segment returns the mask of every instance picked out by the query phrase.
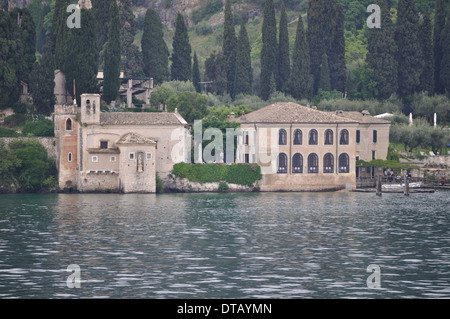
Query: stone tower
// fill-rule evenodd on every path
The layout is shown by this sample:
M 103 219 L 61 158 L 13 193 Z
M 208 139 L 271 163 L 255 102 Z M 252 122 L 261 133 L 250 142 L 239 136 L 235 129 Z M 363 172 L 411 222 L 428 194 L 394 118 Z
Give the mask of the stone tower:
M 100 94 L 81 94 L 81 124 L 100 124 L 100 112 L 101 114 L 100 105 Z
M 55 138 L 57 153 L 56 163 L 59 174 L 59 187 L 63 190 L 72 190 L 76 188 L 77 182 L 77 171 L 79 155 L 78 147 L 79 124 L 77 115 L 79 111 L 77 105 L 57 104 L 55 106 L 54 118 L 55 120 Z

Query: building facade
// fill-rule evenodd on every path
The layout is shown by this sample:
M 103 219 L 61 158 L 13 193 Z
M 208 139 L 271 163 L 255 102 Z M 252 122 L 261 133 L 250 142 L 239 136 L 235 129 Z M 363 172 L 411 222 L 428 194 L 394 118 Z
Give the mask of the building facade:
M 170 173 L 175 163 L 185 161 L 188 157 L 186 145 L 190 142 L 190 136 L 184 127 L 187 123 L 177 112 L 173 113 L 161 112 L 162 113 L 100 112 L 100 94 L 82 94 L 80 103 L 81 107 L 76 105 L 60 104 L 55 105 L 55 135 L 60 189 L 68 189 L 86 192 L 111 191 L 129 193 L 153 193 L 156 189 L 156 173 L 163 177 Z
M 366 136 L 372 127 L 348 116 L 321 111 L 293 103 L 275 103 L 234 120 L 241 123 L 243 134 L 238 140 L 237 154 L 238 162 L 247 163 L 256 163 L 261 166 L 263 177 L 260 185 L 261 191 L 323 191 L 356 188 L 356 159 L 366 155 L 366 144 L 362 143 L 361 136 Z M 386 123 L 383 123 L 383 130 L 379 129 L 378 142 L 375 155 L 386 156 L 389 138 L 389 125 L 386 133 Z

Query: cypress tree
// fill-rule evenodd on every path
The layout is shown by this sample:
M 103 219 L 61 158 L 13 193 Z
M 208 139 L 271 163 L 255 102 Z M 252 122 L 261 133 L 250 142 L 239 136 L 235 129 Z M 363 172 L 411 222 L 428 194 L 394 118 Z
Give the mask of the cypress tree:
M 66 23 L 67 17 L 66 9 L 69 4 L 69 0 L 56 0 L 55 4 L 50 37 L 51 39 L 50 45 L 54 54 L 55 62 L 55 69 L 63 69 L 65 61 L 65 50 L 68 49 L 66 45 L 68 30 Z
M 296 32 L 295 44 L 293 53 L 292 62 L 291 85 L 291 93 L 294 98 L 299 99 L 311 99 L 313 91 L 313 79 L 310 67 L 310 59 L 308 43 L 306 40 L 306 36 L 303 21 L 300 14 Z
M 441 39 L 442 33 L 445 27 L 446 12 L 445 9 L 445 0 L 436 0 L 435 13 L 434 21 L 433 42 L 433 48 L 434 70 L 434 90 L 436 94 L 444 94 L 444 87 L 441 81 L 441 75 L 440 77 L 441 69 L 441 64 L 443 53 L 441 43 Z
M 313 89 L 314 87 L 313 93 L 315 94 L 318 92 L 322 59 L 323 54 L 329 52 L 331 45 L 331 41 L 333 33 L 333 29 L 332 25 L 334 6 L 334 0 L 314 0 L 309 1 L 308 12 L 308 21 L 307 38 L 310 54 L 311 71 L 313 75 L 314 82 Z
M 391 19 L 387 0 L 376 0 L 375 4 L 379 5 L 381 10 L 381 28 L 375 28 L 370 30 L 368 41 L 368 49 L 367 58 L 366 58 L 369 68 L 373 70 L 373 79 L 377 84 L 377 89 L 378 93 L 377 98 L 381 100 L 387 99 L 393 94 L 397 92 L 398 86 L 397 78 L 398 76 L 398 63 L 396 58 L 397 52 L 397 45 L 395 41 L 395 33 L 393 24 Z
M 117 97 L 120 86 L 120 65 L 121 55 L 120 32 L 120 27 L 119 12 L 117 4 L 115 0 L 112 0 L 110 8 L 110 18 L 109 25 L 108 42 L 106 43 L 105 60 L 104 76 L 103 99 L 108 104 Z
M 422 51 L 419 39 L 419 16 L 417 7 L 415 5 L 413 0 L 399 0 L 397 28 L 396 33 L 396 41 L 398 45 L 398 53 L 397 57 L 398 65 L 398 95 L 403 98 L 414 94 L 420 83 L 420 77 L 423 68 Z
M 343 4 L 336 4 L 333 17 L 333 35 L 330 49 L 328 53 L 330 73 L 331 89 L 339 91 L 343 93 L 345 92 L 346 78 L 347 70 L 346 66 L 345 49 L 345 35 L 344 37 L 345 30 L 344 26 L 345 22 Z
M 289 45 L 289 40 L 287 18 L 286 9 L 283 1 L 282 3 L 281 10 L 281 15 L 279 25 L 279 32 L 278 55 L 278 69 L 277 90 L 281 91 L 286 84 L 290 77 L 290 68 Z
M 66 46 L 71 49 L 67 51 L 63 71 L 66 77 L 66 85 L 69 92 L 73 92 L 73 84 L 75 79 L 76 89 L 76 97 L 77 103 L 80 103 L 80 95 L 84 93 L 98 93 L 97 75 L 98 71 L 98 53 L 96 43 L 95 20 L 92 10 L 82 9 L 81 10 L 81 28 L 77 28 L 69 29 L 67 37 Z
M 33 104 L 38 114 L 50 115 L 53 111 L 55 102 L 54 89 L 55 84 L 54 79 L 54 57 L 50 45 L 50 39 L 48 39 L 46 44 L 43 48 L 43 52 L 40 61 L 36 62 L 30 77 L 30 91 L 33 98 Z
M 277 35 L 275 13 L 273 2 L 273 0 L 265 0 L 264 11 L 264 15 L 262 29 L 262 39 L 261 62 L 260 90 L 260 95 L 263 100 L 268 100 L 271 92 L 271 81 L 272 77 L 276 79 L 277 77 L 278 63 L 277 50 Z
M 224 94 L 226 89 L 226 76 L 224 58 L 222 52 L 213 52 L 205 61 L 205 75 L 204 77 L 205 81 L 209 81 L 213 82 L 212 85 L 208 86 L 209 90 L 207 91 L 213 92 L 218 95 Z
M 442 52 L 443 52 L 441 64 L 441 71 L 440 76 L 442 84 L 443 85 L 448 96 L 450 97 L 450 8 L 448 11 L 447 22 L 442 34 L 441 40 Z
M 236 71 L 236 94 L 242 93 L 243 94 L 251 94 L 252 92 L 253 72 L 251 64 L 251 49 L 244 21 L 242 21 L 240 28 L 237 46 Z
M 222 47 L 225 63 L 225 71 L 227 75 L 227 91 L 230 95 L 233 100 L 235 96 L 236 63 L 237 45 L 237 41 L 235 33 L 233 18 L 233 14 L 231 10 L 231 0 L 226 0 L 225 5 L 224 15 L 225 17 L 224 26 L 223 43 Z
M 173 80 L 186 81 L 191 80 L 191 70 L 192 72 L 191 63 L 191 46 L 189 42 L 189 38 L 186 26 L 182 14 L 178 13 L 176 21 L 176 25 L 175 32 L 173 40 L 173 50 L 172 54 L 170 58 L 172 62 L 170 69 L 171 71 L 171 79 Z
M 329 68 L 328 58 L 327 54 L 323 54 L 322 57 L 322 61 L 320 69 L 320 71 L 319 90 L 326 91 L 331 91 L 330 71 Z
M 423 56 L 424 65 L 422 75 L 421 73 L 419 91 L 424 92 L 428 92 L 429 95 L 432 95 L 434 91 L 434 63 L 433 58 L 432 35 L 432 28 L 430 14 L 426 12 L 423 17 L 423 21 L 420 27 L 420 39 Z
M 198 60 L 196 52 L 194 52 L 193 62 L 192 79 L 193 84 L 195 88 L 196 92 L 201 93 L 200 76 L 200 74 Z
M 156 12 L 151 8 L 146 11 L 141 47 L 142 45 L 143 65 L 143 71 L 147 77 L 152 77 L 155 85 L 157 85 L 169 79 L 168 59 L 169 53 L 167 46 L 163 38 L 162 24 Z
M 92 0 L 92 8 L 95 18 L 96 24 L 95 28 L 96 32 L 96 39 L 97 47 L 98 51 L 102 51 L 104 46 L 108 40 L 108 35 L 110 28 L 109 26 L 110 22 L 110 12 L 111 2 L 117 0 Z

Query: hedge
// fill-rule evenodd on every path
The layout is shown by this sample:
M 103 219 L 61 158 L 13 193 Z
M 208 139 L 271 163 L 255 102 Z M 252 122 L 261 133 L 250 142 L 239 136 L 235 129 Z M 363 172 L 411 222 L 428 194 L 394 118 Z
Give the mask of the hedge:
M 178 163 L 173 166 L 172 174 L 178 177 L 185 178 L 193 182 L 206 183 L 224 182 L 252 187 L 254 183 L 262 178 L 261 169 L 257 164 L 240 164 L 232 165 L 210 164 L 198 164 Z

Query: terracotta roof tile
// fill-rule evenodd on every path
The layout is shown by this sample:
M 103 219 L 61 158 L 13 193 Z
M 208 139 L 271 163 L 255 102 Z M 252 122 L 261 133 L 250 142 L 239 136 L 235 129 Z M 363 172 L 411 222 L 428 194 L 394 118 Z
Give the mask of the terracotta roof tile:
M 149 113 L 145 112 L 134 113 L 130 112 L 104 112 L 100 114 L 100 124 L 103 125 L 182 125 L 187 124 L 185 120 L 180 115 L 176 113 L 158 112 L 153 112 Z
M 389 124 L 392 122 L 385 120 L 381 119 L 371 116 L 369 113 L 352 111 L 337 111 L 335 114 L 338 112 L 341 112 L 339 116 L 340 116 L 351 119 L 357 121 L 362 124 Z
M 239 123 L 355 123 L 357 121 L 347 118 L 328 112 L 323 112 L 315 109 L 290 102 L 280 102 L 267 106 L 236 119 Z

